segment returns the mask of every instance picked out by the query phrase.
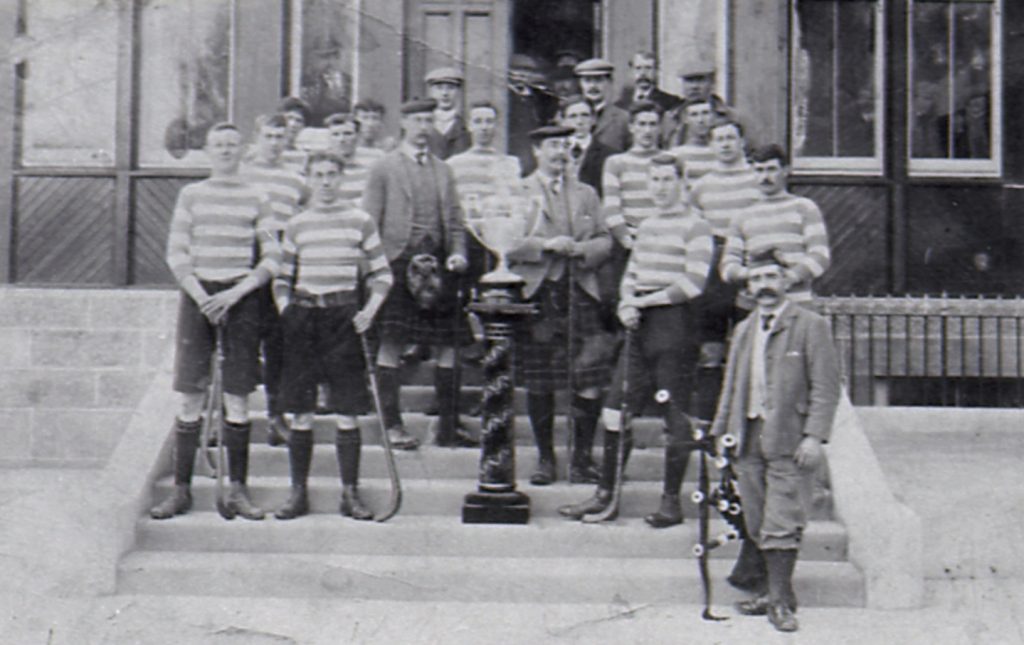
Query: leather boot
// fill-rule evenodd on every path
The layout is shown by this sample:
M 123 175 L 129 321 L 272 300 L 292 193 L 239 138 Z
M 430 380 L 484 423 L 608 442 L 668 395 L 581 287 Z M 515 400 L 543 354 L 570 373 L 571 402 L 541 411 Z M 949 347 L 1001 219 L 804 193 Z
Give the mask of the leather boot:
M 771 606 L 782 605 L 790 612 L 795 612 L 797 603 L 795 593 L 792 584 L 792 578 L 796 563 L 798 553 L 797 549 L 771 549 L 762 551 L 768 572 L 768 593 Z
M 283 415 L 271 415 L 268 420 L 266 441 L 269 446 L 274 447 L 284 445 L 288 443 L 286 436 L 288 431 L 288 427 Z
M 654 528 L 665 528 L 677 525 L 682 524 L 684 520 L 681 508 L 681 504 L 679 495 L 662 494 L 661 503 L 658 511 L 644 517 L 645 522 Z
M 399 369 L 379 366 L 377 370 L 379 393 L 381 405 L 382 422 L 387 430 L 391 445 L 394 449 L 403 450 L 415 450 L 419 445 L 419 441 L 404 429 L 400 412 L 400 386 Z
M 190 484 L 194 468 L 195 456 L 198 446 L 201 421 L 186 422 L 176 421 L 174 457 L 175 487 L 171 495 L 150 510 L 150 516 L 154 519 L 168 519 L 176 515 L 185 513 L 192 507 L 192 498 L 190 490 Z
M 309 506 L 307 486 L 313 451 L 314 441 L 313 432 L 309 431 L 293 431 L 289 439 L 289 455 L 291 478 L 291 491 L 289 499 L 275 513 L 276 518 L 282 520 L 293 519 L 308 514 Z
M 227 450 L 229 478 L 231 485 L 227 501 L 228 507 L 233 509 L 238 515 L 250 520 L 262 520 L 264 516 L 264 511 L 252 503 L 246 484 L 248 467 L 249 447 L 249 439 L 251 428 L 251 422 L 240 423 L 225 422 L 224 427 L 225 442 Z
M 336 433 L 335 443 L 337 460 L 342 484 L 342 495 L 340 507 L 340 514 L 359 520 L 368 520 L 373 519 L 373 514 L 361 501 L 358 494 L 358 486 L 361 451 L 361 435 L 359 429 L 345 430 L 338 429 Z
M 558 508 L 559 514 L 567 518 L 575 520 L 581 520 L 584 516 L 601 512 L 605 510 L 610 503 L 612 498 L 612 490 L 599 487 L 591 498 L 576 504 L 565 505 Z M 618 513 L 616 512 L 607 519 L 611 520 L 616 519 Z
M 685 475 L 691 451 L 686 447 L 674 442 L 666 446 L 665 451 L 664 491 L 662 496 L 661 505 L 657 512 L 647 515 L 644 519 L 646 523 L 655 528 L 665 528 L 683 523 L 683 518 L 679 495 L 683 479 Z
M 541 393 L 528 393 L 527 400 L 528 414 L 538 450 L 539 456 L 537 470 L 530 476 L 530 484 L 539 486 L 550 485 L 556 480 L 557 475 L 553 433 L 555 398 L 554 393 L 545 392 Z
M 740 551 L 731 573 L 727 578 L 728 583 L 735 588 L 757 594 L 765 593 L 767 589 L 767 570 L 765 560 L 760 550 L 754 542 L 748 539 L 741 540 Z
M 437 367 L 435 371 L 435 387 L 439 404 L 439 411 L 438 428 L 435 440 L 436 445 L 444 447 L 462 447 L 473 448 L 479 446 L 479 442 L 475 439 L 461 426 L 458 413 L 458 399 L 460 388 L 456 369 Z
M 600 472 L 593 460 L 592 451 L 600 409 L 600 401 L 576 397 L 573 406 L 575 434 L 570 472 L 570 483 L 585 483 L 596 484 L 600 479 Z

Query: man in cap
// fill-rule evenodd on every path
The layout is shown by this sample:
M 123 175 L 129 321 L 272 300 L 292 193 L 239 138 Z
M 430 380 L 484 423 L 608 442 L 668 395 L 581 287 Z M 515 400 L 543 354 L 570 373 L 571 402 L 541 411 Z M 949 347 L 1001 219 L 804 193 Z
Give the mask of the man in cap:
M 798 604 L 791 582 L 804 527 L 809 513 L 813 475 L 825 458 L 821 445 L 829 439 L 840 394 L 838 361 L 828 321 L 811 310 L 789 303 L 786 293 L 789 267 L 774 248 L 766 248 L 751 258 L 747 266 L 747 284 L 757 303 L 755 310 L 736 327 L 731 343 L 721 397 L 710 433 L 720 441 L 727 434 L 738 440 L 736 470 L 745 523 L 754 550 L 763 558 L 765 576 L 751 585 L 756 597 L 736 605 L 741 613 L 748 615 L 766 615 L 778 631 L 793 632 L 799 627 L 793 612 Z
M 630 146 L 629 113 L 624 109 L 612 104 L 610 97 L 612 92 L 614 67 L 610 62 L 597 58 L 592 58 L 575 65 L 574 71 L 579 80 L 582 93 L 594 110 L 596 122 L 593 136 L 607 146 L 617 152 L 624 152 Z
M 462 113 L 461 103 L 464 80 L 461 72 L 454 68 L 447 67 L 436 69 L 428 73 L 425 78 L 428 95 L 438 103 L 434 111 L 434 129 L 431 133 L 429 145 L 431 152 L 441 159 L 446 159 L 469 148 L 472 143 Z
M 605 428 L 602 476 L 594 496 L 581 503 L 560 507 L 559 513 L 574 520 L 604 510 L 611 501 L 617 475 L 620 445 L 628 451 L 632 442 L 631 429 L 622 418 L 623 382 L 629 386 L 625 396 L 630 409 L 640 412 L 656 400 L 665 423 L 668 440 L 665 451 L 665 489 L 659 514 L 672 525 L 683 522 L 679 493 L 693 445 L 688 413 L 693 372 L 698 346 L 695 334 L 695 313 L 689 304 L 702 292 L 710 267 L 712 247 L 710 229 L 697 210 L 691 207 L 686 199 L 682 170 L 672 155 L 661 151 L 644 167 L 654 212 L 640 222 L 635 233 L 635 242 L 621 286 L 618 317 L 631 337 L 628 355 L 620 354 L 615 376 L 601 413 Z M 655 391 L 664 392 L 655 398 Z M 620 458 L 625 463 L 627 454 Z
M 398 149 L 389 153 L 372 167 L 363 196 L 363 208 L 377 223 L 387 259 L 394 273 L 394 285 L 379 313 L 377 322 L 381 339 L 377 360 L 380 391 L 385 426 L 395 448 L 416 449 L 419 441 L 404 429 L 400 415 L 399 378 L 400 352 L 408 342 L 437 348 L 438 367 L 435 384 L 440 411 L 436 442 L 443 446 L 471 446 L 477 443 L 459 427 L 454 401 L 460 390 L 454 374 L 454 343 L 466 342 L 465 325 L 455 323 L 463 304 L 458 301 L 457 279 L 468 267 L 465 233 L 454 174 L 449 166 L 429 151 L 428 143 L 433 130 L 436 101 L 415 99 L 402 105 L 402 140 Z
M 616 105 L 621 108 L 628 110 L 632 104 L 644 101 L 651 101 L 658 105 L 662 113 L 666 113 L 680 104 L 682 99 L 657 87 L 658 67 L 656 55 L 650 51 L 639 51 L 630 59 L 629 67 L 633 77 L 633 85 L 624 86 Z
M 595 121 L 592 107 L 581 94 L 577 94 L 562 100 L 558 115 L 558 121 L 560 125 L 573 128 L 574 131 L 570 138 L 570 169 L 576 178 L 595 189 L 600 197 L 603 191 L 602 176 L 605 160 L 613 154 L 612 150 L 593 137 L 593 132 Z
M 685 110 L 688 105 L 699 102 L 709 102 L 712 112 L 722 118 L 739 122 L 740 119 L 734 108 L 729 105 L 719 96 L 713 93 L 716 75 L 714 65 L 698 61 L 689 63 L 681 68 L 680 75 L 682 86 L 682 102 L 666 114 L 663 126 L 663 141 L 668 148 L 683 144 L 685 138 L 686 114 Z
M 538 170 L 523 180 L 523 192 L 531 204 L 528 226 L 529 237 L 509 258 L 512 270 L 524 278 L 523 296 L 538 306 L 539 314 L 529 320 L 529 328 L 517 346 L 517 370 L 527 391 L 528 413 L 539 452 L 539 464 L 530 481 L 535 485 L 548 485 L 556 480 L 554 441 L 555 392 L 567 388 L 571 377 L 574 391 L 571 403 L 576 432 L 570 477 L 571 481 L 594 482 L 597 474 L 590 456 L 600 408 L 600 388 L 607 383 L 609 367 L 604 360 L 593 360 L 594 353 L 586 348 L 603 334 L 599 317 L 599 294 L 596 270 L 609 256 L 611 240 L 600 219 L 599 202 L 596 192 L 567 173 L 569 137 L 573 128 L 548 125 L 530 132 Z

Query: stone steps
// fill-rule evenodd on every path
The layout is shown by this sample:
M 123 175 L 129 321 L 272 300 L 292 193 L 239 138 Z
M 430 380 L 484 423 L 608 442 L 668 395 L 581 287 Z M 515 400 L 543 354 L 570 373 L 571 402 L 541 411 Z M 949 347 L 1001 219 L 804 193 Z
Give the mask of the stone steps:
M 638 549 L 632 542 L 622 556 L 585 558 L 546 557 L 535 553 L 531 557 L 444 555 L 421 553 L 414 556 L 349 554 L 186 551 L 137 551 L 126 556 L 119 566 L 119 594 L 222 596 L 267 596 L 285 598 L 346 598 L 354 600 L 488 602 L 518 603 L 537 602 L 580 603 L 655 603 L 700 604 L 704 599 L 696 564 L 692 558 L 642 558 L 627 556 Z M 799 561 L 794 582 L 802 606 L 864 606 L 863 579 L 853 566 L 843 561 Z M 714 582 L 715 603 L 726 604 L 744 596 L 721 582 L 732 564 L 726 559 L 712 559 L 709 566 Z M 518 541 L 522 531 L 543 531 L 541 527 L 488 526 L 496 552 Z M 369 524 L 365 529 L 377 535 L 387 535 L 395 527 Z M 337 530 L 334 542 L 354 532 Z M 615 530 L 608 527 L 585 527 L 593 532 Z M 217 517 L 210 522 L 225 523 Z

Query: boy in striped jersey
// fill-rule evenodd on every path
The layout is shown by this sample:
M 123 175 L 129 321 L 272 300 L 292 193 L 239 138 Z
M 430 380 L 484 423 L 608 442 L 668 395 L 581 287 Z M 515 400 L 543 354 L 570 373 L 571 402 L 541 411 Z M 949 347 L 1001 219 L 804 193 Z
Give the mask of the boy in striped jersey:
M 330 143 L 329 150 L 344 163 L 344 172 L 341 178 L 338 199 L 359 204 L 369 174 L 370 167 L 385 156 L 382 151 L 370 148 L 365 148 L 358 145 L 360 124 L 351 114 L 337 113 L 329 116 L 325 121 Z
M 288 96 L 282 99 L 278 107 L 278 111 L 285 116 L 287 123 L 287 135 L 285 148 L 282 157 L 286 166 L 297 172 L 303 172 L 306 161 L 306 152 L 298 148 L 296 144 L 299 135 L 309 122 L 311 110 L 308 104 L 300 98 Z
M 257 120 L 258 129 L 251 159 L 242 165 L 241 172 L 243 178 L 257 186 L 267 194 L 274 216 L 271 225 L 280 242 L 287 221 L 299 210 L 299 204 L 304 198 L 306 187 L 302 176 L 284 164 L 283 155 L 287 139 L 287 118 L 282 114 L 263 115 Z M 268 284 L 260 289 L 261 309 L 261 341 L 263 356 L 263 382 L 266 393 L 269 422 L 267 430 L 267 443 L 272 446 L 283 445 L 286 440 L 284 434 L 287 430 L 279 399 L 283 344 L 279 315 Z
M 745 217 L 732 223 L 719 268 L 720 274 L 726 282 L 743 285 L 748 279 L 747 259 L 771 248 L 775 248 L 784 262 L 788 301 L 808 303 L 812 297 L 811 282 L 822 275 L 830 266 L 830 253 L 827 232 L 821 212 L 812 200 L 789 193 L 787 186 L 789 168 L 788 157 L 779 145 L 771 144 L 755 149 L 749 157 L 763 198 L 752 206 Z
M 668 435 L 665 457 L 665 490 L 657 520 L 674 524 L 682 523 L 679 492 L 692 447 L 692 432 L 686 416 L 678 412 L 687 410 L 698 347 L 691 302 L 702 292 L 710 267 L 712 248 L 710 229 L 698 212 L 683 200 L 684 182 L 676 158 L 666 152 L 652 158 L 649 170 L 649 184 L 656 212 L 639 224 L 634 245 L 622 283 L 618 311 L 620 321 L 632 336 L 629 356 L 620 355 L 613 382 L 600 414 L 606 428 L 601 479 L 593 497 L 581 503 L 560 507 L 559 513 L 574 520 L 604 510 L 610 502 L 615 484 L 620 432 L 625 432 L 626 460 L 631 442 L 631 428 L 622 426 L 621 411 L 624 379 L 628 376 L 628 403 L 630 410 L 641 411 L 646 407 L 656 390 L 666 390 L 671 397 L 659 402 Z
M 648 186 L 650 160 L 661 152 L 657 147 L 660 128 L 660 108 L 650 100 L 631 105 L 629 127 L 633 142 L 632 147 L 628 151 L 610 156 L 605 161 L 602 179 L 603 191 L 602 211 L 605 227 L 611 232 L 614 242 L 611 260 L 601 269 L 600 278 L 602 301 L 614 308 L 623 273 L 636 232 L 641 222 L 656 211 Z
M 714 168 L 691 185 L 691 202 L 701 210 L 712 231 L 714 242 L 713 267 L 717 267 L 724 249 L 724 243 L 733 222 L 745 217 L 750 206 L 761 199 L 754 174 L 745 158 L 742 124 L 731 121 L 723 121 L 712 125 L 710 133 L 710 145 L 717 159 Z M 735 305 L 737 287 L 723 281 L 717 270 L 712 270 L 704 293 L 695 305 L 699 312 L 699 330 L 701 345 L 694 411 L 699 418 L 709 420 L 713 417 L 722 378 L 726 339 L 732 324 L 742 317 Z
M 182 394 L 182 405 L 177 419 L 175 438 L 175 486 L 173 494 L 150 511 L 153 519 L 166 519 L 186 512 L 191 506 L 190 484 L 199 437 L 200 416 L 209 383 L 210 361 L 214 352 L 217 325 L 223 326 L 225 359 L 223 369 L 225 419 L 224 438 L 228 456 L 230 490 L 226 503 L 239 515 L 252 520 L 263 519 L 263 511 L 251 503 L 246 486 L 249 443 L 248 397 L 258 381 L 260 304 L 258 290 L 278 272 L 281 250 L 271 227 L 273 214 L 264 192 L 240 177 L 241 135 L 234 124 L 219 123 L 209 129 L 205 149 L 212 165 L 210 178 L 184 187 L 180 193 L 172 216 L 166 254 L 167 263 L 183 292 L 178 313 L 174 390 Z
M 328 383 L 329 408 L 337 413 L 336 454 L 342 483 L 341 514 L 360 520 L 371 520 L 374 514 L 362 504 L 358 494 L 358 474 L 362 444 L 356 416 L 369 410 L 365 372 L 366 368 L 360 336 L 368 331 L 393 282 L 374 219 L 341 195 L 344 162 L 331 152 L 311 154 L 308 169 L 313 196 L 309 208 L 290 219 L 284 234 L 282 272 L 273 284 L 274 296 L 283 320 L 285 350 L 283 404 L 295 416 L 288 446 L 292 487 L 288 501 L 274 513 L 278 519 L 293 519 L 309 512 L 307 485 L 313 450 L 313 421 L 316 408 L 318 383 Z M 364 278 L 368 301 L 359 307 L 359 277 Z
M 709 101 L 703 101 L 688 104 L 684 108 L 684 142 L 669 151 L 676 156 L 685 171 L 685 179 L 691 184 L 709 172 L 716 164 L 715 154 L 709 144 L 710 129 L 716 116 Z

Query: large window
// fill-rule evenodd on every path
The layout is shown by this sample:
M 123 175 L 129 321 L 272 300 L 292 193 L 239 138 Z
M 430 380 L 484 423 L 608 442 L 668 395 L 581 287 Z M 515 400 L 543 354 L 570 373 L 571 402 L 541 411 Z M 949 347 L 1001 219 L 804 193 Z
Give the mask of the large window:
M 910 7 L 909 34 L 910 46 L 908 132 L 910 162 L 909 169 L 912 174 L 963 175 L 998 175 L 1001 171 L 1001 82 L 1000 3 L 994 0 L 912 0 Z
M 884 112 L 882 76 L 884 58 L 883 15 L 884 6 L 882 0 L 795 0 L 792 4 L 791 30 L 791 144 L 797 169 L 876 174 L 882 171 L 884 133 L 882 116 Z
M 20 112 L 20 163 L 24 166 L 67 166 L 110 167 L 114 165 L 118 23 L 117 4 L 100 0 L 49 0 L 25 3 L 18 36 L 12 46 L 12 58 L 18 63 Z
M 359 40 L 359 0 L 291 0 L 292 30 L 291 39 L 292 45 L 291 94 L 301 97 L 310 105 L 312 116 L 310 126 L 320 126 L 323 118 L 335 112 L 350 110 L 356 99 Z
M 234 0 L 143 0 L 140 13 L 139 108 L 139 164 L 146 166 L 202 166 L 207 162 L 202 149 L 207 129 L 216 122 L 230 118 L 233 47 Z

